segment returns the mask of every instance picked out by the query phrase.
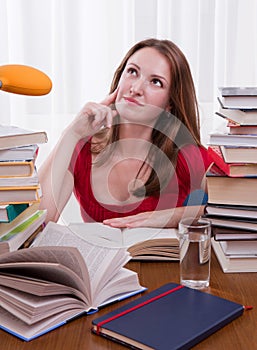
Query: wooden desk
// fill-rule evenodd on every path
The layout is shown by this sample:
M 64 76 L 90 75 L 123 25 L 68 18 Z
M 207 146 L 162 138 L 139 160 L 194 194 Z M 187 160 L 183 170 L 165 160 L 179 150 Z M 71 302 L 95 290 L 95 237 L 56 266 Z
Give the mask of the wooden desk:
M 193 348 L 196 349 L 234 350 L 257 349 L 257 273 L 229 274 L 224 275 L 213 253 L 211 265 L 211 283 L 208 292 L 231 300 L 246 305 L 253 305 L 253 310 L 247 311 L 240 317 L 203 341 Z M 91 333 L 90 326 L 93 319 L 126 303 L 133 298 L 129 299 L 104 308 L 96 314 L 82 317 L 73 321 L 66 325 L 61 327 L 30 342 L 24 342 L 5 332 L 0 329 L 0 349 L 7 350 L 106 350 L 110 349 L 115 350 L 122 350 L 126 349 L 125 347 Z M 157 263 L 151 262 L 129 262 L 128 267 L 138 272 L 140 280 L 142 285 L 147 286 L 150 291 L 166 283 L 171 282 L 179 283 L 179 266 L 178 262 L 168 263 L 161 262 Z

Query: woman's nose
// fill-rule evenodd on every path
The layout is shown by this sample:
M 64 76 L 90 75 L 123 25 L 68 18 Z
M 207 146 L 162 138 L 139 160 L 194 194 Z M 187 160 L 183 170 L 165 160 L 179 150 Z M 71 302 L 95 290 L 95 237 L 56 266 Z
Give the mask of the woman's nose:
M 143 94 L 144 84 L 144 80 L 141 78 L 139 78 L 131 84 L 130 92 L 133 94 L 138 94 L 142 95 Z

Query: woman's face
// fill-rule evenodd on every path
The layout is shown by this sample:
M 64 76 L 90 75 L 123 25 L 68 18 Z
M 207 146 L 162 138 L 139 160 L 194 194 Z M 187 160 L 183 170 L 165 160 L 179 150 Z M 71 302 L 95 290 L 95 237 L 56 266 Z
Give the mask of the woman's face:
M 169 96 L 171 81 L 170 65 L 166 57 L 153 48 L 147 47 L 148 48 L 143 48 L 134 53 L 129 59 L 122 74 L 120 79 L 116 101 L 116 108 L 121 117 L 124 121 L 144 123 L 154 123 L 158 115 L 164 110 L 168 111 L 170 110 L 169 101 Z

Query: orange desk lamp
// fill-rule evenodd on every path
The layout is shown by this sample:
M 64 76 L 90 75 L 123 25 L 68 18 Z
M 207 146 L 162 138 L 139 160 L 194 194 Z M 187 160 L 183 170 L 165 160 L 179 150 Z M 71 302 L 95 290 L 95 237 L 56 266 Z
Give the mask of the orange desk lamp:
M 52 86 L 52 83 L 50 79 L 46 74 L 39 70 L 30 66 L 15 64 L 9 64 L 0 66 L 0 90 L 17 94 L 36 96 L 48 94 L 51 90 Z

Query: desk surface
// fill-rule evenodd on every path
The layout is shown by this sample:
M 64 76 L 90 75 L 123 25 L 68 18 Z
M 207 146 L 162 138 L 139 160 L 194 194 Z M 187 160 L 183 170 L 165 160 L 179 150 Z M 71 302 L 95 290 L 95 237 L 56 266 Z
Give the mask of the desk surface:
M 194 347 L 195 350 L 202 349 L 236 350 L 243 349 L 257 349 L 257 273 L 224 274 L 221 269 L 214 254 L 212 254 L 211 269 L 211 280 L 208 292 L 231 300 L 246 305 L 252 305 L 253 309 L 245 312 L 242 316 L 232 322 Z M 128 302 L 127 300 L 104 308 L 96 314 L 79 318 L 61 327 L 30 342 L 24 342 L 5 332 L 0 329 L 0 348 L 6 350 L 95 350 L 125 350 L 124 346 L 118 344 L 91 333 L 91 320 Z M 141 284 L 148 287 L 149 292 L 166 283 L 171 282 L 179 283 L 179 262 L 131 262 L 127 265 L 131 269 L 138 272 Z

